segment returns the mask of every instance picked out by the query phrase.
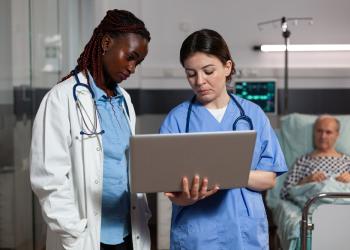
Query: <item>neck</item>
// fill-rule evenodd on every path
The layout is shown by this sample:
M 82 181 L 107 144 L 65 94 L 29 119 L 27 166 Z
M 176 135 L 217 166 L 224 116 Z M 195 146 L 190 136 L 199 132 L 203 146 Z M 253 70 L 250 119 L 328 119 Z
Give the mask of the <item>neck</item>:
M 314 156 L 327 156 L 340 157 L 341 155 L 341 154 L 337 152 L 334 148 L 326 150 L 318 149 L 314 150 L 311 155 Z
M 218 109 L 226 107 L 228 105 L 230 98 L 230 97 L 226 90 L 224 92 L 214 100 L 213 101 L 203 105 L 206 106 L 204 107 L 211 109 Z
M 115 96 L 115 89 L 117 84 L 114 82 L 113 81 L 109 75 L 103 69 L 102 80 L 101 78 L 102 82 L 100 83 L 96 82 L 96 85 L 100 88 L 106 93 L 108 97 Z

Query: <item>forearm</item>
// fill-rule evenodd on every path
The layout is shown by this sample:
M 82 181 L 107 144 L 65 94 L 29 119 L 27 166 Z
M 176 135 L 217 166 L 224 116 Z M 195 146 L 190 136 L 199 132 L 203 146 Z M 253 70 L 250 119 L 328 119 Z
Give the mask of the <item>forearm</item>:
M 273 172 L 264 171 L 260 170 L 252 170 L 249 175 L 248 184 L 247 188 L 257 191 L 262 191 L 273 188 L 274 187 L 276 180 L 276 174 Z

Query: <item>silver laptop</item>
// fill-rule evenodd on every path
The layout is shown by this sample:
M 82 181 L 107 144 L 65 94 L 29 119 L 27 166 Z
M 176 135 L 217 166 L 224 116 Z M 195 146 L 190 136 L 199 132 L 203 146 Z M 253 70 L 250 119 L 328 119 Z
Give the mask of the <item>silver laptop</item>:
M 242 187 L 247 185 L 248 179 L 256 137 L 256 131 L 228 131 L 226 132 L 194 133 L 180 134 L 149 134 L 132 136 L 130 140 L 130 187 L 132 193 L 145 192 L 145 193 L 160 192 L 173 192 L 182 190 L 181 181 L 183 176 L 187 176 L 192 183 L 192 178 L 197 174 L 201 177 L 207 177 L 209 182 L 208 185 L 210 188 L 217 184 L 223 189 Z

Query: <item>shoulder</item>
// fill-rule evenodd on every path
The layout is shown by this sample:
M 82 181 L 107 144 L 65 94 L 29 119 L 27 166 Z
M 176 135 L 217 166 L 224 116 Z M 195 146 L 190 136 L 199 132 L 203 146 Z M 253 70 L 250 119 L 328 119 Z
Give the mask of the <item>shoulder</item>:
M 189 106 L 190 102 L 186 101 L 178 105 L 171 110 L 166 117 L 163 122 L 161 126 L 160 131 L 162 133 L 174 133 L 183 132 L 185 131 L 186 121 Z
M 168 113 L 167 117 L 180 117 L 187 116 L 187 112 L 190 104 L 190 101 L 186 101 L 176 106 Z
M 343 160 L 350 163 L 350 156 L 345 154 L 343 154 L 342 159 L 345 159 Z
M 53 98 L 55 97 L 60 98 L 69 97 L 69 96 L 73 97 L 73 88 L 76 82 L 73 76 L 71 76 L 71 77 L 63 81 L 58 83 L 50 89 L 50 91 L 46 94 L 47 98 Z
M 238 102 L 242 107 L 243 108 L 246 115 L 251 116 L 255 119 L 253 120 L 260 120 L 265 123 L 268 119 L 265 113 L 261 108 L 261 107 L 251 101 L 245 99 L 234 94 L 231 94 Z
M 295 165 L 299 166 L 304 165 L 311 165 L 314 160 L 312 156 L 310 155 L 312 154 L 306 154 L 301 156 L 296 160 Z
M 349 160 L 350 160 L 350 156 L 346 154 L 343 154 L 344 159 Z
M 234 94 L 230 94 L 242 105 L 242 107 L 248 108 L 246 109 L 253 111 L 263 112 L 261 108 L 256 104 L 251 101 L 248 100 Z

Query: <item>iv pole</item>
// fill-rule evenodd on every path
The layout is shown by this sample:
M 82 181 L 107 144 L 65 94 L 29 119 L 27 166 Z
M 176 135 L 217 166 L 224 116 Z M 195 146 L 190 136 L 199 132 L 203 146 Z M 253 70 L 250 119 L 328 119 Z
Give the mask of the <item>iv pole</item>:
M 288 114 L 288 100 L 289 92 L 288 94 L 289 89 L 288 82 L 289 75 L 288 74 L 288 50 L 289 38 L 291 34 L 291 33 L 288 29 L 288 25 L 285 17 L 282 17 L 281 22 L 282 35 L 284 39 L 285 49 L 284 53 L 285 57 L 284 78 L 284 105 L 283 112 L 284 114 Z
M 298 21 L 308 21 L 311 25 L 313 20 L 311 17 L 291 18 L 282 17 L 281 19 L 277 19 L 258 23 L 258 28 L 262 30 L 262 26 L 270 24 L 274 24 L 279 21 L 281 25 L 282 35 L 284 39 L 285 50 L 284 51 L 284 97 L 283 114 L 288 114 L 289 94 L 289 88 L 288 83 L 289 77 L 288 68 L 289 70 L 288 63 L 288 50 L 289 40 L 291 33 L 289 29 L 288 28 L 288 21 L 293 21 L 296 25 Z

